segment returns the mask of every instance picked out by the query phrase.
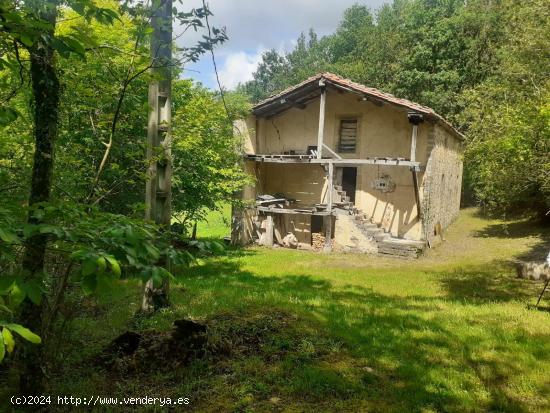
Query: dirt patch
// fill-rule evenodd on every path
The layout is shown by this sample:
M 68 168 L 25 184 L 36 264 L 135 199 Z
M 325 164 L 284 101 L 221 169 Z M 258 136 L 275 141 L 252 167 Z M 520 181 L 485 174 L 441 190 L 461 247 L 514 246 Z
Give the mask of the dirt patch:
M 296 316 L 280 311 L 275 311 L 269 314 L 219 314 L 208 319 L 205 324 L 183 319 L 175 320 L 173 328 L 169 331 L 163 332 L 148 330 L 141 332 L 127 331 L 115 338 L 109 344 L 94 361 L 114 374 L 130 374 L 148 373 L 154 371 L 170 371 L 187 365 L 194 360 L 207 356 L 212 361 L 242 355 L 269 353 L 281 353 L 292 347 L 291 343 L 295 341 L 293 331 L 296 324 Z
M 204 356 L 207 343 L 207 326 L 189 320 L 175 320 L 172 330 L 165 332 L 160 332 L 153 330 L 139 332 L 127 331 L 113 340 L 98 357 L 97 362 L 114 373 L 134 373 L 173 369 L 186 365 L 193 360 Z

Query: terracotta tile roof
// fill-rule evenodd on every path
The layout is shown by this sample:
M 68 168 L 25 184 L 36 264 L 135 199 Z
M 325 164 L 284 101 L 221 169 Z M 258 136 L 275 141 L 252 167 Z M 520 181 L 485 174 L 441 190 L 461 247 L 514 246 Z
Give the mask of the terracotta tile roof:
M 385 102 L 405 108 L 415 112 L 421 113 L 441 123 L 455 134 L 458 138 L 462 139 L 465 137 L 440 115 L 430 108 L 408 100 L 396 97 L 392 94 L 386 93 L 374 88 L 368 87 L 328 72 L 320 73 L 286 89 L 261 101 L 254 106 L 252 110 L 256 110 L 279 99 L 300 88 L 314 82 L 324 79 L 330 83 L 354 90 L 355 91 Z

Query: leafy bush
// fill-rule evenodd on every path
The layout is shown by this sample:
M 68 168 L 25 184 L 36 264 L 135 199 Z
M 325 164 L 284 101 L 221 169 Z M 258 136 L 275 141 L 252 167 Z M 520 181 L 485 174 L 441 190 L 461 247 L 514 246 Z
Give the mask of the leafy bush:
M 179 240 L 177 249 L 174 245 L 174 234 L 152 223 L 134 219 L 121 215 L 106 213 L 85 205 L 63 203 L 58 205 L 45 203 L 34 204 L 29 212 L 40 224 L 30 224 L 14 219 L 12 211 L 7 208 L 0 209 L 0 267 L 4 270 L 0 278 L 0 310 L 11 318 L 16 318 L 17 309 L 26 298 L 38 306 L 47 297 L 49 274 L 42 274 L 41 279 L 32 278 L 28 280 L 17 264 L 17 258 L 26 240 L 38 234 L 47 236 L 49 240 L 48 252 L 62 256 L 68 263 L 67 276 L 87 294 L 100 293 L 109 289 L 113 282 L 122 277 L 138 277 L 145 283 L 152 279 L 154 286 L 160 286 L 165 278 L 177 280 L 164 266 L 168 261 L 175 267 L 188 266 L 195 261 L 195 255 L 223 252 L 224 246 L 214 241 L 206 242 Z M 33 343 L 40 343 L 40 338 L 22 327 L 0 319 L 0 325 L 7 331 L 0 346 L 0 359 L 3 358 L 4 342 L 10 353 L 13 346 L 10 329 Z M 49 303 L 50 312 L 55 303 Z

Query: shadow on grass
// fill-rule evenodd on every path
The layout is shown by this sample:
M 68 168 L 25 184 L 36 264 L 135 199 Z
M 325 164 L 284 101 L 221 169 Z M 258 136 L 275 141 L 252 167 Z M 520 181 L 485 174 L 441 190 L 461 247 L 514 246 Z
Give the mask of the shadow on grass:
M 522 221 L 514 221 L 495 224 L 491 224 L 480 230 L 474 232 L 474 237 L 493 238 L 524 238 L 534 236 L 550 237 L 550 226 L 544 226 L 542 222 L 536 221 L 520 220 Z
M 542 221 L 524 220 L 506 223 L 492 224 L 473 233 L 475 237 L 488 238 L 498 238 L 519 239 L 531 237 L 537 237 L 541 239 L 526 252 L 516 257 L 518 260 L 542 260 L 546 257 L 550 250 L 550 226 Z
M 283 374 L 290 379 L 290 389 L 298 389 L 301 396 L 315 400 L 322 398 L 366 400 L 381 411 L 498 411 L 522 413 L 532 410 L 532 406 L 507 383 L 525 374 L 550 351 L 550 336 L 502 331 L 500 325 L 489 315 L 476 320 L 478 328 L 471 329 L 466 320 L 457 328 L 444 316 L 434 311 L 435 297 L 397 297 L 380 294 L 370 289 L 355 285 L 336 288 L 328 281 L 301 274 L 274 277 L 262 276 L 241 269 L 237 262 L 223 260 L 208 263 L 193 272 L 201 278 L 199 289 L 216 290 L 221 281 L 225 298 L 266 313 L 282 307 L 299 315 L 301 336 L 315 345 L 324 334 L 336 337 L 343 342 L 351 360 L 344 371 L 328 359 L 301 359 L 295 356 L 283 369 Z M 482 303 L 490 301 L 507 301 L 531 296 L 521 284 L 517 284 L 507 276 L 492 278 L 489 270 L 473 269 L 444 274 L 441 280 L 451 300 L 461 302 L 465 300 Z M 536 388 L 537 395 L 544 400 L 544 389 Z M 255 380 L 263 380 L 263 373 L 259 371 Z M 323 380 L 334 384 L 322 387 Z M 509 345 L 505 340 L 513 340 L 514 346 Z
M 517 278 L 515 271 L 511 266 L 501 262 L 492 262 L 487 265 L 476 267 L 470 267 L 462 268 L 452 271 L 440 273 L 439 276 L 440 282 L 450 299 L 458 301 L 468 301 L 476 303 L 491 302 L 526 301 L 534 298 L 540 284 L 527 280 Z

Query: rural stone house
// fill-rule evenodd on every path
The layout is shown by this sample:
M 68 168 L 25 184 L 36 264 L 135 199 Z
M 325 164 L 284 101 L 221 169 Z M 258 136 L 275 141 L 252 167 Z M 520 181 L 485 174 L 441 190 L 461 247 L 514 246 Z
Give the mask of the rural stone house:
M 321 73 L 266 99 L 254 106 L 249 118 L 236 122 L 235 129 L 244 138 L 244 167 L 255 179 L 255 185 L 244 188 L 242 197 L 249 205 L 233 212 L 232 242 L 242 244 L 257 242 L 264 244 L 329 250 L 333 248 L 346 251 L 405 256 L 417 256 L 426 245 L 432 246 L 457 216 L 459 210 L 462 174 L 462 135 L 432 109 L 353 82 L 330 73 Z

